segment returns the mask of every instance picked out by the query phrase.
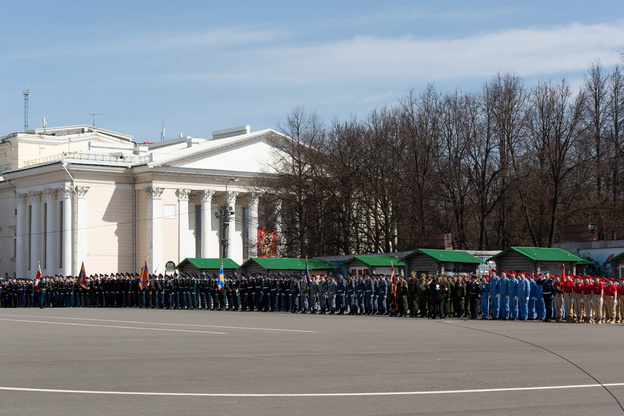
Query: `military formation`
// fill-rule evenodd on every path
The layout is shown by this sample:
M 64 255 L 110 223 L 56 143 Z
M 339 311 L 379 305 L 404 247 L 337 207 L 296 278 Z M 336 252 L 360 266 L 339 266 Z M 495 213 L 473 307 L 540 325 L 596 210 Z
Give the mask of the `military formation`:
M 536 275 L 503 271 L 500 275 L 418 276 L 414 273 L 408 278 L 385 275 L 329 275 L 311 276 L 294 274 L 252 273 L 225 276 L 222 288 L 217 275 L 178 273 L 171 276 L 151 275 L 147 284 L 142 288 L 139 274 L 116 274 L 91 276 L 81 281 L 77 278 L 58 276 L 41 278 L 38 282 L 27 279 L 12 279 L 0 281 L 0 306 L 7 308 L 28 307 L 111 307 L 279 312 L 322 314 L 379 315 L 428 318 L 459 318 L 509 320 L 537 320 L 562 322 L 611 323 L 622 322 L 624 315 L 624 304 L 618 301 L 624 293 L 624 281 L 601 277 L 564 275 Z

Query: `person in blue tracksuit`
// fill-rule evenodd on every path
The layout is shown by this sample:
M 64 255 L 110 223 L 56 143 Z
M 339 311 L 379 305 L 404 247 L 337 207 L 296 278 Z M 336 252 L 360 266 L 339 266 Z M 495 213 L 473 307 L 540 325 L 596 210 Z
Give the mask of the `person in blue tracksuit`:
M 544 298 L 543 293 L 543 289 L 542 285 L 537 284 L 537 279 L 542 277 L 542 275 L 538 275 L 536 278 L 536 297 L 537 295 L 536 305 L 537 319 L 542 320 L 546 319 L 546 307 Z M 547 318 L 550 319 L 550 313 Z
M 505 320 L 509 319 L 510 306 L 509 303 L 509 279 L 507 275 L 506 271 L 502 271 L 500 282 L 500 291 L 499 289 L 500 297 L 500 314 L 499 319 Z
M 490 284 L 487 276 L 483 275 L 481 280 L 480 287 L 480 297 L 481 303 L 482 319 L 489 319 L 489 308 L 490 302 L 489 304 L 490 294 Z
M 490 300 L 492 311 L 492 319 L 499 319 L 500 315 L 500 277 L 494 274 L 490 279 Z M 497 271 L 493 270 L 495 273 Z
M 519 285 L 518 286 L 518 300 L 519 318 L 522 320 L 528 320 L 528 305 L 530 297 L 530 284 L 525 273 L 523 271 L 520 275 Z
M 518 276 L 514 271 L 511 275 L 509 282 L 509 288 L 508 292 L 510 301 L 510 314 L 509 318 L 512 320 L 518 319 L 518 284 L 519 286 Z
M 537 297 L 537 285 L 534 279 L 533 274 L 528 274 L 529 280 L 530 291 L 528 307 L 528 319 L 533 321 L 536 317 Z

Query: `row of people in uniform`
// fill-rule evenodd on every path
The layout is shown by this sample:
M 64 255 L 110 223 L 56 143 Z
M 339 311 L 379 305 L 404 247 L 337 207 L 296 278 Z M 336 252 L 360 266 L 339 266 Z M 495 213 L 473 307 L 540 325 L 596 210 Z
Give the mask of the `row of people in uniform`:
M 482 276 L 480 282 L 481 314 L 483 319 L 524 320 L 561 321 L 583 323 L 622 323 L 624 316 L 624 302 L 620 302 L 620 297 L 624 296 L 624 280 L 590 275 L 581 276 L 568 274 L 554 275 L 547 273 L 534 275 L 530 273 L 502 271 L 500 275 Z
M 285 311 L 307 313 L 387 314 L 417 317 L 465 317 L 491 319 L 548 320 L 552 319 L 579 322 L 621 322 L 624 315 L 624 305 L 618 301 L 618 294 L 624 294 L 624 281 L 616 286 L 614 279 L 595 277 L 534 275 L 502 271 L 501 276 L 424 276 L 398 277 L 395 301 L 391 306 L 390 289 L 392 285 L 390 276 L 372 275 L 327 276 L 311 277 L 262 273 L 234 276 L 228 275 L 223 290 L 219 290 L 218 277 L 214 275 L 183 274 L 171 276 L 153 275 L 145 288 L 140 289 L 138 274 L 93 275 L 80 285 L 76 278 L 59 276 L 42 278 L 37 289 L 31 279 L 14 279 L 0 282 L 0 304 L 5 307 L 123 307 L 260 311 Z
M 37 286 L 30 279 L 11 279 L 0 282 L 0 305 L 6 307 L 122 307 L 259 311 L 287 311 L 295 313 L 366 314 L 391 314 L 401 316 L 417 316 L 416 303 L 411 300 L 417 282 L 414 277 L 408 281 L 401 276 L 397 277 L 396 296 L 390 296 L 392 281 L 389 275 L 309 276 L 272 274 L 268 273 L 249 273 L 226 277 L 223 290 L 220 290 L 217 275 L 183 274 L 174 276 L 152 275 L 144 288 L 140 287 L 139 274 L 116 274 L 91 276 L 81 283 L 74 277 L 50 276 L 42 277 Z M 429 301 L 420 301 L 420 306 L 425 309 Z

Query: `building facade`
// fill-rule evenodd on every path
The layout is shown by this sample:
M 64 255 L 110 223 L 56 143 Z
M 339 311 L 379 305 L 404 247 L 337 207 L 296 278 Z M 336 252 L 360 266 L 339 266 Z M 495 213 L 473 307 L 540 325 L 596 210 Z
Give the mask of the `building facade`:
M 18 133 L 3 137 L 0 146 L 0 160 L 5 168 L 0 183 L 0 269 L 6 277 L 34 277 L 39 264 L 44 275 L 77 275 L 83 262 L 88 274 L 138 271 L 146 260 L 151 272 L 164 273 L 166 262 L 171 261 L 176 264 L 188 257 L 219 257 L 223 254 L 240 264 L 257 254 L 258 213 L 262 195 L 257 186 L 261 178 L 275 173 L 274 164 L 281 144 L 289 139 L 273 130 L 251 132 L 248 126 L 213 132 L 212 139 L 185 137 L 154 143 L 134 143 L 132 137 L 87 126 L 77 126 Z

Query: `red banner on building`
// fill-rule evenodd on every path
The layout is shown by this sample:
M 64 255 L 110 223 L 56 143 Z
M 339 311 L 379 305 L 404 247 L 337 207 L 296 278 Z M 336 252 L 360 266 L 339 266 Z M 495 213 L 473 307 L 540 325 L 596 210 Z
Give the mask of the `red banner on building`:
M 277 257 L 277 229 L 262 228 L 258 228 L 258 257 Z

